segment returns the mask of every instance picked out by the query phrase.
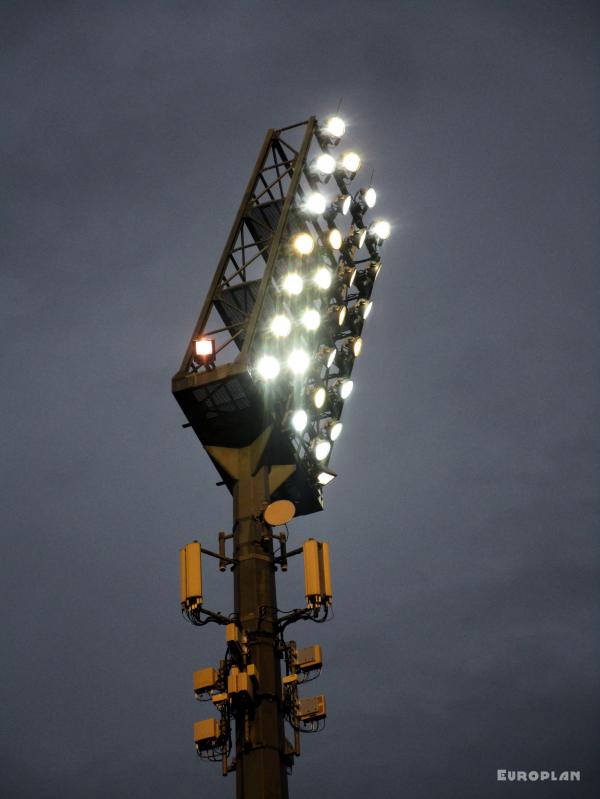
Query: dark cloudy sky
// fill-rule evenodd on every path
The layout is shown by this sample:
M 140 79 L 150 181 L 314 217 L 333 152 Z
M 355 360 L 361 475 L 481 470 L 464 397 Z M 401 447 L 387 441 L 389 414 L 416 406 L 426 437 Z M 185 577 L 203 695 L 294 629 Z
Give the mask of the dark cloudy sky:
M 294 635 L 302 644 L 322 643 L 326 664 L 318 689 L 328 696 L 327 730 L 308 739 L 291 781 L 291 796 L 440 798 L 597 797 L 598 694 L 599 296 L 598 6 L 592 2 L 404 2 L 266 2 L 259 0 L 216 2 L 4 2 L 1 6 L 2 231 L 1 316 L 3 520 L 0 794 L 8 799 L 176 798 L 232 796 L 235 782 L 194 755 L 190 725 L 206 711 L 192 700 L 190 672 L 223 656 L 222 629 L 196 630 L 180 620 L 177 549 L 196 535 L 206 542 L 230 521 L 230 499 L 170 395 L 170 378 L 178 366 L 265 131 L 334 110 L 341 96 L 351 141 L 374 168 L 380 206 L 394 224 L 342 437 L 332 461 L 340 476 L 328 490 L 326 511 L 291 525 L 292 544 L 312 535 L 331 541 L 336 615 L 327 626 L 298 625 Z M 497 769 L 581 769 L 581 785 L 509 785 L 495 782 Z M 206 604 L 229 613 L 231 580 L 212 569 L 206 576 Z M 280 577 L 280 607 L 302 603 L 301 564 Z

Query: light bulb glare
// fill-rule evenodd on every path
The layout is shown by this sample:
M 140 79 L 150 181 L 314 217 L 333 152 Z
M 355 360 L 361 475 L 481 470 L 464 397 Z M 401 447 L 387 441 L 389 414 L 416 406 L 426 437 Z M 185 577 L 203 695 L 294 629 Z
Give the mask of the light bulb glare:
M 341 433 L 344 425 L 340 422 L 335 422 L 330 426 L 329 431 L 329 436 L 332 442 L 336 441 L 339 437 Z
M 325 175 L 331 175 L 335 171 L 336 165 L 335 159 L 331 155 L 324 153 L 317 157 L 315 164 L 316 170 Z
M 296 411 L 292 414 L 291 421 L 292 426 L 296 432 L 303 432 L 308 424 L 308 416 L 306 412 L 302 409 Z
M 300 294 L 303 288 L 303 280 L 296 272 L 290 272 L 285 277 L 282 285 L 285 292 L 291 295 L 296 295 Z
M 366 204 L 368 208 L 372 208 L 375 206 L 377 197 L 375 189 L 370 187 L 364 191 L 364 199 Z
M 342 383 L 340 390 L 340 395 L 343 400 L 347 399 L 350 395 L 353 389 L 353 385 L 354 385 L 352 380 L 347 380 Z
M 329 234 L 328 238 L 330 246 L 335 250 L 339 250 L 342 245 L 342 235 L 340 231 L 336 229 L 332 229 Z
M 329 441 L 322 439 L 316 439 L 313 445 L 313 448 L 316 459 L 319 461 L 325 460 L 329 454 L 331 450 L 331 444 Z
M 317 476 L 317 480 L 319 484 L 324 486 L 328 484 L 335 479 L 336 475 L 332 473 L 324 471 L 320 471 Z
M 294 349 L 289 355 L 287 361 L 288 368 L 295 374 L 302 374 L 306 372 L 310 364 L 310 358 L 307 352 L 301 349 Z
M 320 386 L 313 392 L 313 403 L 316 409 L 321 410 L 325 403 L 327 394 L 325 388 Z
M 215 348 L 215 344 L 214 340 L 210 339 L 199 339 L 194 341 L 195 350 L 195 354 L 200 357 L 206 358 L 212 356 Z
M 332 281 L 332 275 L 331 270 L 326 267 L 320 267 L 316 272 L 313 279 L 318 288 L 325 290 L 329 289 L 331 285 Z
M 348 152 L 343 155 L 342 160 L 342 165 L 345 170 L 350 173 L 353 173 L 357 172 L 361 164 L 361 160 L 357 153 L 353 152 Z
M 270 326 L 270 330 L 272 334 L 278 337 L 287 337 L 291 331 L 291 323 L 287 316 L 278 313 L 272 320 Z
M 302 324 L 307 330 L 312 331 L 317 330 L 320 325 L 321 319 L 319 312 L 315 309 L 311 308 L 307 308 L 304 312 L 301 320 Z
M 326 208 L 327 204 L 325 197 L 320 192 L 314 192 L 307 197 L 305 204 L 305 208 L 309 213 L 317 215 L 323 214 Z
M 379 220 L 373 224 L 373 229 L 377 237 L 382 240 L 386 240 L 390 236 L 391 230 L 390 224 L 384 220 Z
M 307 255 L 311 253 L 314 248 L 314 241 L 312 237 L 309 233 L 300 233 L 293 239 L 293 247 L 300 255 Z
M 257 361 L 257 371 L 262 378 L 266 380 L 271 380 L 276 378 L 280 371 L 280 366 L 279 362 L 275 357 L 268 355 L 264 355 Z
M 334 137 L 339 139 L 344 135 L 346 128 L 344 121 L 340 117 L 334 116 L 327 119 L 326 121 L 324 130 L 329 134 Z

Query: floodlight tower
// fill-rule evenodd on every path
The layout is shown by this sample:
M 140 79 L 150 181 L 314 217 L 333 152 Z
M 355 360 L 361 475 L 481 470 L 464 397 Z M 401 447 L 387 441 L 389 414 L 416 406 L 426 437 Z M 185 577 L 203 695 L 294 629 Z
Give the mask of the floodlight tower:
M 237 799 L 283 799 L 288 796 L 287 774 L 300 747 L 300 732 L 317 730 L 325 714 L 325 697 L 299 698 L 298 685 L 312 678 L 323 664 L 319 645 L 301 649 L 283 636 L 287 625 L 301 618 L 325 621 L 332 598 L 328 544 L 309 539 L 298 550 L 288 551 L 283 526 L 293 517 L 323 510 L 323 487 L 336 477 L 329 467 L 332 445 L 342 431 L 341 410 L 353 387 L 352 370 L 362 348 L 363 325 L 371 309 L 371 290 L 381 267 L 379 249 L 391 230 L 383 219 L 367 224 L 364 218 L 377 199 L 372 185 L 351 193 L 349 186 L 362 164 L 357 152 L 336 150 L 346 130 L 340 117 L 331 117 L 321 124 L 313 117 L 295 125 L 267 132 L 193 334 L 171 388 L 191 426 L 233 497 L 233 524 L 231 534 L 220 533 L 217 553 L 195 541 L 181 549 L 181 606 L 186 618 L 198 626 L 212 621 L 226 625 L 226 653 L 218 668 L 204 668 L 193 674 L 196 697 L 211 702 L 221 716 L 195 723 L 194 738 L 198 755 L 222 762 L 223 774 L 236 770 Z M 202 554 L 218 558 L 221 571 L 232 569 L 234 576 L 234 611 L 229 617 L 205 608 L 202 593 Z M 277 610 L 275 572 L 294 554 L 304 554 L 306 607 L 284 614 Z M 291 725 L 293 742 L 286 740 L 285 724 Z

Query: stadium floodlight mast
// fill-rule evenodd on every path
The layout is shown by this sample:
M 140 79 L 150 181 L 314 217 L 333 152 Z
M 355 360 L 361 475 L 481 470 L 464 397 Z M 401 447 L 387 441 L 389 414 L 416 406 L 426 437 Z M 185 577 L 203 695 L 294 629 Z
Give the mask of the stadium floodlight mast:
M 352 370 L 363 347 L 365 321 L 372 308 L 371 293 L 381 266 L 380 250 L 391 231 L 385 219 L 363 220 L 375 203 L 374 187 L 350 188 L 361 168 L 361 155 L 350 149 L 337 149 L 347 137 L 345 122 L 336 115 L 319 124 L 315 117 L 285 128 L 268 130 L 181 365 L 172 382 L 173 393 L 193 429 L 233 497 L 233 525 L 230 533 L 219 532 L 217 553 L 195 540 L 180 549 L 181 609 L 187 619 L 198 626 L 213 622 L 226 625 L 226 652 L 217 668 L 201 668 L 193 674 L 196 698 L 210 702 L 217 714 L 194 724 L 194 742 L 199 756 L 222 762 L 223 775 L 235 770 L 237 799 L 283 799 L 288 796 L 287 776 L 300 749 L 301 732 L 316 732 L 327 715 L 324 696 L 300 697 L 298 686 L 318 675 L 323 662 L 318 644 L 301 649 L 284 637 L 287 626 L 298 619 L 326 620 L 332 598 L 328 544 L 309 538 L 299 549 L 287 550 L 287 523 L 295 516 L 310 514 L 323 509 L 323 493 L 337 474 L 329 466 L 334 444 L 342 432 L 341 414 L 353 390 Z M 220 570 L 234 572 L 234 612 L 227 616 L 204 607 L 202 584 L 202 555 L 218 558 Z M 287 571 L 288 557 L 301 554 L 304 560 L 305 607 L 284 613 L 277 608 L 275 571 Z

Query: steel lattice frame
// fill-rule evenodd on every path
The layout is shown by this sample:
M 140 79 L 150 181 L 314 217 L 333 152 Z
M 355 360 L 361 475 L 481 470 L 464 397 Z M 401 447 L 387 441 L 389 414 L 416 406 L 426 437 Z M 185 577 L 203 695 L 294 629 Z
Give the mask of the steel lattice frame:
M 173 392 L 202 444 L 243 448 L 269 425 L 273 425 L 273 436 L 265 456 L 266 462 L 296 464 L 296 473 L 279 489 L 278 498 L 289 498 L 295 503 L 298 515 L 322 509 L 322 490 L 316 479 L 317 471 L 328 463 L 328 458 L 317 465 L 309 443 L 322 434 L 329 422 L 340 418 L 343 402 L 334 396 L 333 385 L 342 378 L 349 379 L 355 358 L 346 357 L 342 366 L 342 348 L 331 369 L 315 363 L 308 375 L 300 380 L 283 378 L 268 384 L 259 378 L 254 367 L 261 352 L 277 346 L 270 338 L 266 322 L 278 311 L 294 316 L 293 301 L 285 298 L 280 289 L 283 275 L 291 266 L 306 275 L 318 263 L 327 265 L 335 276 L 333 292 L 313 293 L 312 302 L 324 318 L 335 307 L 346 306 L 346 323 L 332 330 L 328 323 L 313 336 L 304 335 L 306 345 L 315 351 L 325 336 L 333 347 L 359 334 L 363 324 L 356 309 L 359 302 L 369 298 L 380 264 L 378 257 L 360 257 L 350 237 L 363 226 L 362 212 L 353 201 L 352 220 L 341 253 L 334 251 L 328 241 L 329 228 L 335 228 L 334 217 L 321 222 L 301 212 L 303 197 L 321 187 L 310 166 L 312 154 L 330 151 L 314 117 L 284 129 L 268 131 L 178 373 L 173 377 Z M 328 390 L 329 403 L 319 412 L 313 409 L 307 429 L 301 435 L 290 429 L 289 416 L 292 409 L 306 405 L 306 395 L 319 384 Z M 317 246 L 311 256 L 300 256 L 291 249 L 290 240 L 296 232 L 310 232 Z M 194 342 L 200 338 L 215 340 L 216 358 L 207 364 L 194 357 Z M 347 178 L 338 171 L 330 179 L 342 194 L 348 194 Z M 358 287 L 346 288 L 343 278 L 358 266 Z M 230 479 L 215 463 L 228 487 L 232 488 Z

